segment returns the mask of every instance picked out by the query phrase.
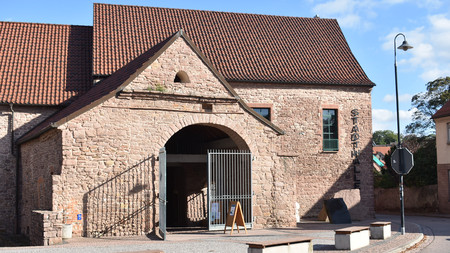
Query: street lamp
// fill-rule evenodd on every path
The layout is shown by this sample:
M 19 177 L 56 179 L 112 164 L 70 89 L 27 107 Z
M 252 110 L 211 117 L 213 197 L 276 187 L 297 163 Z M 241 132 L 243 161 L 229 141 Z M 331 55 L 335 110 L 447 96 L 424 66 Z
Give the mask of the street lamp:
M 401 149 L 400 127 L 399 110 L 398 87 L 397 75 L 397 71 L 396 50 L 398 49 L 402 49 L 403 51 L 407 51 L 409 49 L 413 48 L 412 46 L 407 43 L 405 35 L 401 33 L 399 33 L 395 36 L 394 41 L 394 61 L 395 77 L 396 99 L 397 124 L 398 141 L 397 148 L 397 149 Z M 399 185 L 400 191 L 401 213 L 401 234 L 403 235 L 405 234 L 404 209 L 404 202 L 403 179 L 403 174 L 400 174 L 400 180 Z M 403 43 L 398 47 L 396 47 L 396 40 L 399 35 L 403 36 Z M 402 165 L 403 159 L 400 152 L 399 167 L 402 168 Z

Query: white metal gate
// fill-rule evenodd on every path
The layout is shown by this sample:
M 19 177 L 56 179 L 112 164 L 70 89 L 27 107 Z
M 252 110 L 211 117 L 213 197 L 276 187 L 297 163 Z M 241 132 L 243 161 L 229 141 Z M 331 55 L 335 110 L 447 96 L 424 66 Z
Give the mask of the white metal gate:
M 166 156 L 166 152 L 165 147 L 164 147 L 160 149 L 159 154 L 159 173 L 160 177 L 159 186 L 159 232 L 163 240 L 166 240 L 166 233 L 167 235 L 166 227 L 166 223 L 167 209 L 166 211 L 167 203 L 167 191 L 166 186 L 167 188 L 166 179 L 167 175 Z
M 247 228 L 251 228 L 253 219 L 252 210 L 252 165 L 251 167 L 252 157 L 250 151 L 234 150 L 208 150 L 208 202 L 209 230 L 215 230 L 224 229 L 226 221 L 228 206 L 230 201 L 240 201 Z

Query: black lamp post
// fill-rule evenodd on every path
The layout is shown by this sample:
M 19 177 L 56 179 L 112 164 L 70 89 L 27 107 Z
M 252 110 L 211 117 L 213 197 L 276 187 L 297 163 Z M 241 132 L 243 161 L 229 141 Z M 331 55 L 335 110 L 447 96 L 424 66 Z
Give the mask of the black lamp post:
M 401 33 L 399 33 L 395 36 L 394 41 L 394 61 L 395 77 L 396 99 L 397 124 L 397 128 L 398 140 L 397 149 L 401 149 L 400 127 L 399 110 L 398 88 L 397 73 L 396 49 L 401 49 L 405 51 L 409 49 L 414 48 L 412 46 L 407 43 L 405 35 Z M 403 235 L 405 234 L 404 209 L 404 203 L 403 178 L 403 174 L 400 174 L 400 180 L 399 185 L 400 191 L 401 213 L 401 234 Z M 403 43 L 398 47 L 396 47 L 396 40 L 399 35 L 403 36 Z M 399 163 L 399 167 L 402 168 L 402 164 L 403 160 L 400 156 Z

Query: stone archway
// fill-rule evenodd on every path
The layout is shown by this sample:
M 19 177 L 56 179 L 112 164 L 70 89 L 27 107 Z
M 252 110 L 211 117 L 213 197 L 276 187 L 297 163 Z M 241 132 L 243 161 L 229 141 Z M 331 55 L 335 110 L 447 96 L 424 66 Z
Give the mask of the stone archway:
M 249 150 L 248 146 L 244 140 L 236 133 L 227 127 L 213 124 L 194 124 L 183 128 L 177 132 L 166 142 L 165 147 L 167 154 L 167 225 L 168 229 L 206 228 L 208 224 L 208 218 L 207 187 L 208 183 L 207 154 L 208 150 L 216 149 L 227 150 Z

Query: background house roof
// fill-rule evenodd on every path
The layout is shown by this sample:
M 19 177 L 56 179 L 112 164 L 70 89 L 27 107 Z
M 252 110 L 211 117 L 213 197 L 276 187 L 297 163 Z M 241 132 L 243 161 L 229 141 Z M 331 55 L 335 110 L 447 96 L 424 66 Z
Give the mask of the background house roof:
M 98 76 L 109 75 L 142 53 L 181 29 L 187 34 L 218 71 L 223 74 L 227 81 L 289 83 L 336 84 L 373 86 L 352 53 L 336 20 L 332 19 L 288 17 L 278 16 L 190 10 L 102 4 L 94 4 L 93 73 Z
M 0 103 L 28 104 L 39 105 L 58 105 L 88 90 L 92 83 L 92 70 L 91 66 L 92 58 L 92 27 L 83 26 L 6 22 L 0 22 Z
M 450 100 L 449 100 L 432 116 L 433 119 L 440 118 L 448 116 L 450 116 Z
M 379 152 L 383 154 L 384 155 L 385 155 L 390 151 L 391 147 L 390 145 L 380 145 L 378 146 L 373 146 L 373 153 L 375 153 Z

